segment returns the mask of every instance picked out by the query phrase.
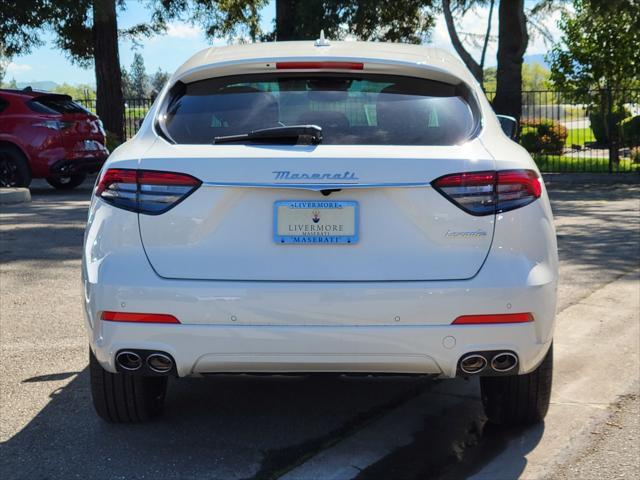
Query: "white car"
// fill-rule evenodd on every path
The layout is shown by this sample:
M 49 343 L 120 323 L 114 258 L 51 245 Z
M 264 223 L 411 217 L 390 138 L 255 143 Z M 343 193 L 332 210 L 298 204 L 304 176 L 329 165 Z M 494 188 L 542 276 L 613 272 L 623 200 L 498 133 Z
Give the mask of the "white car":
M 521 424 L 542 420 L 549 405 L 558 262 L 553 218 L 544 184 L 530 155 L 507 136 L 478 84 L 459 60 L 440 50 L 413 45 L 320 41 L 228 46 L 200 51 L 175 72 L 147 115 L 137 135 L 112 153 L 100 174 L 91 203 L 83 253 L 84 305 L 91 347 L 90 366 L 93 401 L 98 414 L 109 422 L 141 421 L 157 415 L 162 409 L 168 376 L 183 377 L 219 373 L 344 373 L 427 374 L 445 378 L 479 375 L 486 415 L 496 423 Z

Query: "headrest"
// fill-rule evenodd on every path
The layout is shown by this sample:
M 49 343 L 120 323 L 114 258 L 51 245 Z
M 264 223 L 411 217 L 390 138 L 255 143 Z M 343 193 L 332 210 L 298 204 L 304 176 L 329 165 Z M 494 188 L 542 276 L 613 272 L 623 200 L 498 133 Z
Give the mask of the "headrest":
M 227 126 L 232 127 L 242 125 L 250 125 L 255 122 L 264 125 L 276 125 L 279 119 L 279 112 L 277 100 L 271 93 L 266 92 L 250 87 L 238 86 L 226 88 L 220 91 L 213 97 L 215 102 L 213 108 L 216 118 Z

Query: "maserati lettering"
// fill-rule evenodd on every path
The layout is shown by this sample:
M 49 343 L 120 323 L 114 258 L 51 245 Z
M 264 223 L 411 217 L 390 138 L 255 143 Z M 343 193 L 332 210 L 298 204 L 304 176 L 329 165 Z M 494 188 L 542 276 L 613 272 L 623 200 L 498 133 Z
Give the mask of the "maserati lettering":
M 359 179 L 355 172 L 347 171 L 340 173 L 302 173 L 287 171 L 273 171 L 275 178 L 275 180 L 333 180 L 354 181 Z

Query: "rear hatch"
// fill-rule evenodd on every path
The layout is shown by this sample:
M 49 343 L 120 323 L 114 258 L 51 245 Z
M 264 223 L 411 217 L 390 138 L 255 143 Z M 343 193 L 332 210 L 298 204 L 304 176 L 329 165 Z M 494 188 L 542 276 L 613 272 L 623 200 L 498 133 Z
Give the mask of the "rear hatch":
M 71 96 L 59 94 L 47 94 L 36 97 L 30 101 L 31 108 L 35 108 L 42 113 L 48 113 L 56 116 L 61 124 L 61 137 L 65 148 L 72 151 L 81 152 L 92 152 L 104 150 L 105 139 L 104 132 L 97 117 L 80 105 L 72 100 Z
M 285 147 L 221 146 L 176 146 L 156 145 L 141 162 L 142 169 L 188 173 L 204 182 L 197 190 L 169 211 L 160 215 L 139 215 L 140 233 L 150 263 L 160 276 L 180 279 L 290 281 L 381 281 L 466 279 L 475 275 L 483 263 L 492 242 L 494 215 L 474 216 L 463 211 L 428 184 L 433 180 L 448 173 L 494 169 L 494 164 L 477 140 L 462 147 L 381 147 L 365 149 L 353 146 Z M 356 226 L 358 237 L 352 244 L 283 243 L 277 240 L 277 210 L 274 205 L 281 201 L 357 202 L 359 213 Z M 339 179 L 310 180 L 303 177 L 315 175 L 339 175 Z M 318 190 L 320 182 L 328 189 L 341 188 L 326 196 Z M 322 217 L 327 217 L 324 210 L 316 208 Z
M 165 213 L 139 216 L 141 237 L 149 260 L 160 276 L 184 279 L 286 281 L 383 281 L 468 279 L 477 273 L 489 250 L 493 233 L 494 215 L 475 216 L 465 212 L 429 185 L 431 181 L 446 174 L 495 169 L 492 158 L 475 137 L 480 124 L 478 108 L 468 87 L 426 79 L 359 72 L 291 72 L 287 71 L 211 78 L 187 84 L 176 83 L 156 115 L 156 129 L 168 142 L 158 139 L 140 162 L 140 169 L 186 173 L 204 182 L 197 190 Z M 247 139 L 243 134 L 264 130 L 284 132 L 279 139 Z M 322 128 L 322 140 L 311 134 L 285 138 L 295 126 L 305 129 Z M 357 68 L 349 62 L 343 68 Z

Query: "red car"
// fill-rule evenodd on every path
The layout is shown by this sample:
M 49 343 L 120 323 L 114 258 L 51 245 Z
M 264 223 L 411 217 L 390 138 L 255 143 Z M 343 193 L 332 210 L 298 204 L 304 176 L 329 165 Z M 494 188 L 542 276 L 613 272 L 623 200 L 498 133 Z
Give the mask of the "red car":
M 71 189 L 81 184 L 88 174 L 99 170 L 109 154 L 105 144 L 105 134 L 101 121 L 96 116 L 74 101 L 70 96 L 36 91 L 27 88 L 23 90 L 0 89 L 0 187 L 28 187 L 32 178 L 45 178 L 49 184 L 58 189 Z

